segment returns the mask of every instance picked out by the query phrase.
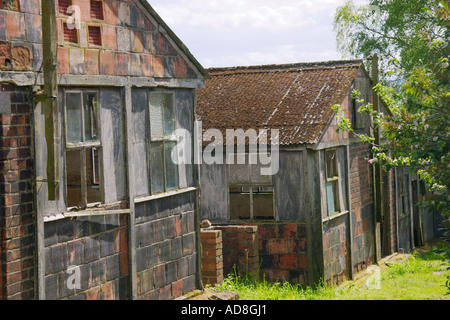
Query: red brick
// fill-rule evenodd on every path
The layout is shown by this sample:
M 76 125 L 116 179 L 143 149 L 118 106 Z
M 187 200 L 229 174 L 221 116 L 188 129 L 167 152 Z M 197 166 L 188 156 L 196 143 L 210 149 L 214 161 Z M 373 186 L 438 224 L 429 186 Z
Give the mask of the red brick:
M 8 1 L 1 1 L 0 4 L 0 9 L 15 11 L 19 11 L 19 0 L 10 0 Z
M 132 29 L 131 32 L 131 51 L 134 52 L 140 53 L 144 52 L 144 35 L 142 31 L 134 29 Z
M 188 78 L 188 71 L 187 73 L 188 67 L 186 62 L 183 58 L 179 57 L 177 58 L 176 67 L 176 77 L 179 78 Z
M 153 69 L 152 56 L 148 54 L 141 54 L 141 65 L 143 76 L 145 76 L 149 77 L 153 76 Z
M 294 254 L 283 254 L 285 255 L 280 255 L 279 261 L 280 261 L 279 267 L 282 269 L 294 269 L 298 268 L 298 256 Z
M 279 223 L 278 228 L 279 237 L 283 239 L 291 239 L 296 238 L 297 234 L 297 225 L 295 224 L 280 224 Z
M 83 21 L 88 22 L 91 20 L 90 13 L 90 0 L 72 0 L 72 4 L 80 7 L 80 15 L 81 13 L 80 19 Z
M 275 224 L 260 224 L 258 228 L 258 235 L 260 239 L 272 239 L 277 237 L 277 229 Z
M 183 280 L 179 280 L 173 283 L 172 284 L 172 294 L 174 298 L 177 298 L 182 296 L 183 294 Z
M 68 48 L 58 47 L 58 54 L 57 52 L 58 60 L 58 73 L 61 74 L 69 74 L 69 52 Z
M 153 72 L 153 76 L 158 78 L 159 77 L 164 77 L 164 57 L 162 56 L 153 56 L 152 64 Z
M 11 46 L 10 42 L 2 41 L 0 41 L 0 70 L 11 70 L 12 68 L 12 63 Z M 7 59 L 9 62 L 8 66 L 7 64 Z
M 101 286 L 101 296 L 102 300 L 114 300 L 114 294 L 112 282 L 108 282 Z
M 26 27 L 25 20 L 23 14 L 17 12 L 9 11 L 5 11 L 4 14 L 5 14 L 6 32 L 6 36 L 8 40 L 17 40 L 24 41 L 26 38 Z
M 127 75 L 128 73 L 129 59 L 129 54 L 124 52 L 117 52 L 114 54 L 114 58 L 115 70 L 116 75 Z
M 107 75 L 114 75 L 115 71 L 115 66 L 114 53 L 111 51 L 100 51 L 100 74 Z
M 306 255 L 299 255 L 298 258 L 298 267 L 303 269 L 307 269 L 308 266 L 307 257 Z
M 113 26 L 118 24 L 118 8 L 119 4 L 117 0 L 104 0 L 104 20 L 106 24 L 113 25 Z
M 90 49 L 86 49 L 88 50 L 85 50 L 85 70 L 86 74 L 91 75 L 98 75 L 99 73 L 99 50 Z
M 272 239 L 268 241 L 268 250 L 270 254 L 282 254 L 289 253 L 289 251 L 288 240 L 280 239 Z
M 117 44 L 116 27 L 114 26 L 104 24 L 103 26 L 102 24 L 102 33 L 103 45 L 105 49 L 110 50 L 117 50 Z
M 23 46 L 14 46 L 12 49 L 13 69 L 19 71 L 31 71 L 33 67 L 33 57 L 31 49 L 27 47 Z
M 41 6 L 40 0 L 19 0 L 20 4 L 20 11 L 23 12 L 39 15 Z
M 86 291 L 86 300 L 100 300 L 101 294 L 101 289 L 100 287 L 97 287 L 90 289 Z

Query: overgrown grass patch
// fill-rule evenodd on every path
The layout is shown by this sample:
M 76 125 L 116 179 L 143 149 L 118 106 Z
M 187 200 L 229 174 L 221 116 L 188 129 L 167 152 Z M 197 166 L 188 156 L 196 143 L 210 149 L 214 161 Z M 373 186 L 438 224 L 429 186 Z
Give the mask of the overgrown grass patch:
M 386 265 L 381 273 L 380 283 L 379 287 L 370 289 L 363 283 L 348 281 L 343 286 L 332 286 L 322 283 L 318 285 L 316 289 L 304 288 L 302 286 L 285 282 L 270 283 L 264 279 L 257 279 L 253 276 L 241 275 L 236 271 L 225 279 L 224 283 L 217 287 L 218 290 L 239 292 L 241 300 L 411 300 L 434 299 L 449 299 L 450 297 L 446 283 L 450 273 L 448 269 L 449 263 L 446 259 L 445 253 L 435 249 L 422 253 L 413 254 L 408 260 L 402 263 L 394 263 Z

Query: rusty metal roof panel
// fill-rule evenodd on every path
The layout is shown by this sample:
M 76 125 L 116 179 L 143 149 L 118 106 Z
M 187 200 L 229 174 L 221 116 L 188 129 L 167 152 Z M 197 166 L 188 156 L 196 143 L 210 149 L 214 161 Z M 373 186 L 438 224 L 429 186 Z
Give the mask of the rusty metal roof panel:
M 197 112 L 198 118 L 202 121 L 203 129 L 218 129 L 224 132 L 228 129 L 280 129 L 280 144 L 285 145 L 309 143 L 317 143 L 334 113 L 331 107 L 335 104 L 341 103 L 348 91 L 353 80 L 362 64 L 362 60 L 349 60 L 312 63 L 225 68 L 221 69 L 208 69 L 211 78 L 206 80 L 205 89 L 199 89 Z

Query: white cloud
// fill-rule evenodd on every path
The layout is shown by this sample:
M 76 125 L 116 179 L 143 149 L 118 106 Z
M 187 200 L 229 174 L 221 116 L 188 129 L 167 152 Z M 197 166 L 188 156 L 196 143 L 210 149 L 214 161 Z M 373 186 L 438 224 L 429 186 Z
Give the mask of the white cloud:
M 237 66 L 263 65 L 272 64 L 283 64 L 303 62 L 336 60 L 339 59 L 339 55 L 336 51 L 330 50 L 309 51 L 307 50 L 303 51 L 301 46 L 289 45 L 283 45 L 266 50 L 242 52 L 238 55 L 234 54 L 222 55 L 216 55 L 204 58 L 203 63 L 205 67 Z
M 248 27 L 257 29 L 274 30 L 283 30 L 317 24 L 316 16 L 320 11 L 335 8 L 338 4 L 343 2 L 343 0 L 323 0 L 319 1 L 295 0 L 216 0 L 209 1 L 203 0 L 157 0 L 149 2 L 155 9 L 166 21 L 169 25 L 174 26 L 182 25 L 220 28 L 224 27 L 231 28 L 235 28 Z
M 219 67 L 243 65 L 277 64 L 301 62 L 331 60 L 339 59 L 340 55 L 336 51 L 335 36 L 332 30 L 332 21 L 336 8 L 346 0 L 147 0 L 186 45 L 204 67 Z

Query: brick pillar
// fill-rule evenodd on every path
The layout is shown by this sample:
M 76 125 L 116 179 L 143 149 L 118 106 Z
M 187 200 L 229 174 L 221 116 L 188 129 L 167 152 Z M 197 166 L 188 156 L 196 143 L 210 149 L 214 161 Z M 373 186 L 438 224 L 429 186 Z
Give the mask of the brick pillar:
M 28 88 L 21 88 L 6 84 L 0 84 L 0 174 L 0 299 L 35 299 L 36 274 L 35 269 L 35 218 L 33 188 L 33 166 L 32 119 L 32 101 L 30 100 Z
M 222 231 L 218 230 L 208 229 L 201 229 L 202 258 L 201 260 L 202 264 L 202 279 L 204 285 L 208 284 L 212 285 L 217 284 L 223 282 L 223 258 Z

